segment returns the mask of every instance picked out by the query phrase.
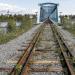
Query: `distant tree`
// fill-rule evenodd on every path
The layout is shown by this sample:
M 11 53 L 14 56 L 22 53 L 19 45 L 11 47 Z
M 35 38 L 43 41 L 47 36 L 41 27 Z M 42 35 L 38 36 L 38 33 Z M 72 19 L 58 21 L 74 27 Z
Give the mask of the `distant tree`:
M 13 18 L 15 17 L 10 14 L 8 18 L 11 19 L 15 19 Z
M 1 22 L 6 21 L 7 21 L 8 17 L 5 15 L 1 14 L 0 19 Z
M 17 21 L 22 21 L 23 16 L 21 15 L 15 15 Z
M 29 16 L 30 15 L 26 15 L 22 17 L 22 21 L 21 28 L 29 29 L 27 28 L 29 27 L 30 28 L 32 24 L 31 20 Z

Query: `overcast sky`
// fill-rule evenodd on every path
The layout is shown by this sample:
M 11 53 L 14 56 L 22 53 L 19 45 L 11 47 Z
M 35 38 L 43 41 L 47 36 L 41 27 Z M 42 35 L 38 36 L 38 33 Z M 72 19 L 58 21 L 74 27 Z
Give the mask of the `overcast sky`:
M 21 12 L 20 10 L 24 10 L 23 11 L 25 10 L 26 12 L 27 13 L 35 13 L 37 10 L 39 13 L 39 6 L 38 5 L 39 3 L 50 2 L 58 3 L 59 4 L 58 8 L 59 6 L 59 12 L 62 12 L 62 14 L 75 14 L 75 0 L 0 0 L 0 12 L 3 12 L 1 10 L 5 11 L 3 10 L 9 10 L 15 12 L 19 11 L 20 13 L 25 13 L 25 12 Z

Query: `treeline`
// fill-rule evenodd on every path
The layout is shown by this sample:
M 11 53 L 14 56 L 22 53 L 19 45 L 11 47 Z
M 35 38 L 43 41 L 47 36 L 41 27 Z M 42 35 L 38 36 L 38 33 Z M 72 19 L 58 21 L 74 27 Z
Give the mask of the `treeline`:
M 33 19 L 37 18 L 36 17 L 36 15 L 32 15 L 28 14 L 24 15 L 18 15 L 14 14 L 16 15 L 0 15 L 0 20 L 1 22 L 8 21 L 10 19 L 15 19 L 17 21 L 22 21 L 24 17 L 25 18 L 30 18 L 28 17 L 33 16 Z
M 8 22 L 8 26 L 7 29 L 8 27 L 8 32 L 15 31 L 16 27 L 16 22 L 21 22 L 20 28 L 22 29 L 26 28 L 24 29 L 28 29 L 29 26 L 30 28 L 32 24 L 36 22 L 36 15 L 1 15 L 0 18 L 0 22 Z

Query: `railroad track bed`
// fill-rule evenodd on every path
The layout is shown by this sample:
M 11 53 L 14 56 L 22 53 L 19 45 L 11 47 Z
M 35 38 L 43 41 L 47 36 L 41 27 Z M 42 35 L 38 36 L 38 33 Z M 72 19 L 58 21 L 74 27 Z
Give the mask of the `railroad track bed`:
M 35 47 L 32 55 L 30 58 L 29 63 L 29 74 L 27 75 L 64 75 L 64 68 L 63 70 L 62 65 L 60 60 L 60 56 L 58 52 L 59 49 L 56 47 L 58 46 L 55 41 L 53 37 L 53 34 L 49 23 L 47 26 L 46 25 L 43 31 L 40 35 L 38 42 Z
M 0 75 L 8 75 L 9 72 L 13 69 L 14 65 L 16 65 L 21 56 L 24 52 L 24 51 L 27 47 L 31 41 L 33 37 L 36 33 L 38 29 L 41 25 L 39 25 L 32 28 L 32 29 L 27 32 L 22 34 L 22 35 L 15 39 L 10 41 L 11 42 L 5 43 L 7 44 L 0 45 L 0 53 L 1 51 L 0 56 Z
M 30 41 L 28 45 L 24 51 L 22 55 L 17 63 L 14 67 L 9 74 L 10 75 L 75 75 L 75 69 L 73 61 L 73 57 L 68 48 L 64 42 L 63 38 L 62 38 L 60 33 L 57 30 L 53 23 L 53 22 L 48 19 L 48 20 L 45 21 L 39 28 L 35 34 L 33 34 L 34 36 Z M 22 45 L 23 48 L 26 45 Z
M 38 31 L 33 39 L 30 44 L 28 48 L 24 53 L 16 65 L 11 72 L 10 75 L 75 75 L 75 72 L 72 59 L 73 59 L 73 58 L 70 52 L 69 51 L 69 50 L 65 44 L 61 36 L 57 30 L 52 22 L 53 21 L 47 20 L 39 29 L 39 31 Z

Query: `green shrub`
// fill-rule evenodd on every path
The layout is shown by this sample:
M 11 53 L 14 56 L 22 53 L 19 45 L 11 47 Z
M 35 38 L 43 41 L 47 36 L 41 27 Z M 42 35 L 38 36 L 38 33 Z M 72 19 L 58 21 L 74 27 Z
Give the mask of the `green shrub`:
M 0 37 L 0 44 L 6 43 L 12 39 L 16 38 L 17 37 L 25 32 L 31 28 L 33 23 L 33 19 L 29 18 L 29 16 L 28 15 L 24 16 L 18 15 L 20 16 L 16 16 L 16 14 L 14 17 L 12 16 L 7 17 L 8 23 L 8 33 L 4 35 L 1 34 Z M 17 18 L 19 22 L 20 20 L 22 24 L 21 25 L 19 28 L 16 28 L 16 20 Z M 3 19 L 4 17 L 2 15 Z M 2 18 L 0 19 L 3 20 Z
M 8 32 L 15 31 L 16 27 L 16 21 L 13 19 L 9 19 L 8 22 Z

